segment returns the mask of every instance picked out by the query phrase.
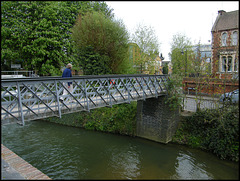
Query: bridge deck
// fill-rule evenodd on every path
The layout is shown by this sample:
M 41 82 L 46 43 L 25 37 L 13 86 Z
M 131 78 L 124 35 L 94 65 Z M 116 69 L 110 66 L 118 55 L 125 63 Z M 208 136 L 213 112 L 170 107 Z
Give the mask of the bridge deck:
M 40 78 L 10 79 L 2 80 L 1 87 L 1 109 L 2 107 L 1 116 L 2 122 L 18 121 L 24 125 L 24 121 L 38 119 L 55 116 L 61 117 L 62 114 L 65 114 L 80 111 L 88 111 L 91 109 L 108 106 L 109 107 L 116 104 L 126 103 L 130 103 L 131 101 L 142 100 L 153 97 L 157 97 L 162 94 L 166 94 L 166 82 L 169 76 L 161 75 L 108 75 L 106 76 L 79 76 L 70 78 L 52 77 Z M 67 90 L 65 86 L 69 82 L 73 82 L 73 92 L 63 96 L 63 89 Z M 59 99 L 60 97 L 64 99 L 62 103 Z

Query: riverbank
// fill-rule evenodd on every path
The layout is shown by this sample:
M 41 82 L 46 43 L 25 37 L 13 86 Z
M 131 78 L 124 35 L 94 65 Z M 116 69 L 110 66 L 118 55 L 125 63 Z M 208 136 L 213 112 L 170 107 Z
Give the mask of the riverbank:
M 57 117 L 46 118 L 46 120 L 52 122 L 70 126 L 79 127 L 84 128 L 88 130 L 93 130 L 106 132 L 124 135 L 135 136 L 136 126 L 136 120 L 137 102 L 132 102 L 129 104 L 125 104 L 113 105 L 112 108 L 104 107 L 92 110 L 89 111 L 91 112 L 80 112 L 64 115 L 63 114 L 61 120 Z
M 212 153 L 216 155 L 223 160 L 228 160 L 232 161 L 239 162 L 239 107 L 235 105 L 236 106 L 230 106 L 219 109 L 211 109 L 213 110 L 208 109 L 196 112 L 190 116 L 185 116 L 180 123 L 176 132 L 173 138 L 172 142 L 204 150 Z

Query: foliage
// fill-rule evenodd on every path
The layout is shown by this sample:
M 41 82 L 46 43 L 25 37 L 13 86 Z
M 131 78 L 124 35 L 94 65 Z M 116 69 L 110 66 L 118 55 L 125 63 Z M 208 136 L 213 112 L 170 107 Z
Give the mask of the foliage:
M 78 62 L 80 67 L 83 67 L 83 71 L 84 75 L 103 75 L 112 73 L 112 72 L 109 66 L 108 66 L 110 61 L 108 56 L 102 55 L 102 56 L 98 53 L 95 52 L 93 47 L 89 46 L 88 46 L 80 48 L 78 54 L 78 58 L 79 62 Z
M 110 108 L 105 107 L 92 110 L 89 112 L 72 113 L 71 116 L 67 115 L 62 115 L 62 119 L 51 117 L 53 118 L 47 118 L 47 120 L 61 124 L 78 127 L 84 127 L 85 129 L 94 130 L 113 133 L 117 133 L 126 135 L 130 135 L 134 136 L 135 134 L 136 124 L 136 120 L 137 102 L 133 102 L 130 104 L 125 104 L 115 105 Z M 71 117 L 71 119 L 68 118 Z
M 173 140 L 182 143 L 187 144 L 193 147 L 200 148 L 207 150 L 215 154 L 222 159 L 226 159 L 234 161 L 239 161 L 239 108 L 240 107 L 236 106 L 226 108 L 211 110 L 208 109 L 201 111 L 196 112 L 193 116 L 186 118 L 182 125 L 178 130 L 175 135 Z
M 134 63 L 139 67 L 141 67 L 141 72 L 143 72 L 145 65 L 150 67 L 147 68 L 147 70 L 151 72 L 152 70 L 153 72 L 153 66 L 151 66 L 151 64 L 152 62 L 159 53 L 160 43 L 159 45 L 158 39 L 153 28 L 154 27 L 143 25 L 145 24 L 138 24 L 136 28 L 135 32 L 132 36 L 132 42 L 137 44 L 141 50 L 140 59 L 136 59 L 138 60 Z
M 167 82 L 166 87 L 167 85 L 167 98 L 165 102 L 170 105 L 168 106 L 173 109 L 179 109 L 177 108 L 181 107 L 181 103 L 182 99 L 181 94 L 181 87 L 182 85 L 181 80 L 182 80 L 180 76 L 177 76 L 174 75 L 170 76 L 168 81 Z
M 163 66 L 163 74 L 168 74 L 168 64 L 166 62 Z
M 1 1 L 1 12 L 2 16 L 1 21 L 1 53 L 1 60 L 2 70 L 10 70 L 11 63 L 20 62 L 24 70 L 35 70 L 41 75 L 61 75 L 61 68 L 70 62 L 74 65 L 77 65 L 74 54 L 73 46 L 71 42 L 71 32 L 70 30 L 73 26 L 79 13 L 83 14 L 89 11 L 103 11 L 106 15 L 111 16 L 111 11 L 104 2 L 76 1 Z
M 78 60 L 83 69 L 88 74 L 104 71 L 107 73 L 118 73 L 124 70 L 120 70 L 121 64 L 126 63 L 124 60 L 128 58 L 127 54 L 128 50 L 128 33 L 124 25 L 121 20 L 116 20 L 112 18 L 106 17 L 103 13 L 99 12 L 88 12 L 84 15 L 79 15 L 77 21 L 72 30 L 72 36 L 75 43 L 75 47 L 80 56 Z M 89 62 L 89 54 L 94 57 L 100 57 L 98 58 L 93 58 Z M 93 61 L 95 63 L 90 66 L 88 65 Z M 91 53 L 86 54 L 88 49 Z M 106 70 L 103 68 L 106 67 Z
M 183 76 L 187 73 L 190 73 L 191 71 L 191 65 L 193 52 L 191 49 L 191 43 L 190 39 L 186 37 L 186 36 L 179 33 L 175 35 L 173 35 L 173 36 L 171 44 L 171 53 L 169 54 L 171 58 L 171 60 L 173 67 L 173 74 L 177 74 L 181 76 Z
M 96 110 L 91 111 L 91 119 L 84 124 L 85 129 L 90 129 L 107 132 L 123 134 L 129 135 L 133 135 L 135 134 L 135 130 L 136 108 L 136 101 L 135 103 L 118 105 L 113 106 L 111 109 L 107 108 L 96 109 Z

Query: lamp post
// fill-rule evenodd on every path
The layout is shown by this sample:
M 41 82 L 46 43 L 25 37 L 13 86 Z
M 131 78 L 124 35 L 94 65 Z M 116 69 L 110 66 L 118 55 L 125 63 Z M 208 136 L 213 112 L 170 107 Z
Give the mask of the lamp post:
M 181 52 L 182 55 L 184 55 L 184 49 L 185 49 L 186 54 L 185 55 L 185 78 L 187 74 L 187 49 L 188 48 L 183 48 Z

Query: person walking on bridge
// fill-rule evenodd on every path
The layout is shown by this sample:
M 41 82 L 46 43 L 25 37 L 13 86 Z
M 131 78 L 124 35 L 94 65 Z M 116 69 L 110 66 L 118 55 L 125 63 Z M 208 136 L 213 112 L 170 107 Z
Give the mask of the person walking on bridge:
M 63 77 L 72 77 L 71 68 L 72 70 L 72 64 L 70 63 L 68 63 L 65 70 L 63 71 L 62 76 Z M 63 95 L 67 95 L 69 90 L 70 93 L 74 92 L 73 91 L 73 86 L 72 82 L 67 82 L 62 85 L 64 85 L 66 89 L 63 90 Z M 63 99 L 64 98 L 60 97 L 60 101 L 63 101 Z M 69 99 L 72 100 L 72 98 Z

